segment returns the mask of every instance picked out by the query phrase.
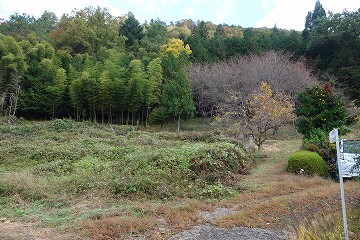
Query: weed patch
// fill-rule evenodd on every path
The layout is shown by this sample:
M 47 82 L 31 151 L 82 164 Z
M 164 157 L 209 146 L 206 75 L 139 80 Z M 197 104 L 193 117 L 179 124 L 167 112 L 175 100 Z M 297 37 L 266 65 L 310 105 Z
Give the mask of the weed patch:
M 184 144 L 178 148 L 168 147 L 158 149 L 138 151 L 127 155 L 119 162 L 120 164 L 115 171 L 120 174 L 113 182 L 114 193 L 118 194 L 127 195 L 136 193 L 143 194 L 158 198 L 165 198 L 173 196 L 182 197 L 202 197 L 206 196 L 211 197 L 216 197 L 227 196 L 232 191 L 228 188 L 231 180 L 236 174 L 245 174 L 247 171 L 245 164 L 247 154 L 242 150 L 230 143 L 195 143 L 191 144 Z
M 241 149 L 238 145 L 211 132 L 201 132 L 189 131 L 178 134 L 171 132 L 153 132 L 137 131 L 133 127 L 116 125 L 104 125 L 88 122 L 76 122 L 69 119 L 57 119 L 45 122 L 33 122 L 15 119 L 12 121 L 5 121 L 0 126 L 0 215 L 14 219 L 37 222 L 50 226 L 66 226 L 70 223 L 79 223 L 78 228 L 83 230 L 91 238 L 105 239 L 141 234 L 161 228 L 165 225 L 175 229 L 183 229 L 199 221 L 196 208 L 184 204 L 166 205 L 167 201 L 173 203 L 181 199 L 209 199 L 216 200 L 230 197 L 242 190 L 236 184 L 236 179 L 248 172 L 248 168 L 257 157 Z M 139 211 L 133 206 L 119 212 L 119 207 L 113 202 L 122 201 L 136 202 L 140 199 L 147 201 L 155 201 L 155 205 Z M 98 206 L 83 206 L 82 202 L 93 201 L 93 197 L 80 201 L 85 196 L 97 196 L 101 198 L 103 209 Z M 201 120 L 188 127 L 189 130 L 196 129 L 204 122 Z M 160 200 L 162 206 L 156 206 Z M 106 202 L 108 197 L 112 203 Z M 201 126 L 205 129 L 209 126 Z

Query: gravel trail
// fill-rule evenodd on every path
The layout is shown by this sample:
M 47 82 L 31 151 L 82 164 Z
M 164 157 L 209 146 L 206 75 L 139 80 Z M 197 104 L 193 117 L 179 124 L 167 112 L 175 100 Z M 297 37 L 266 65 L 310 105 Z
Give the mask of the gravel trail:
M 220 228 L 210 225 L 200 225 L 188 230 L 180 233 L 169 239 L 174 240 L 284 240 L 289 239 L 288 235 L 284 232 L 255 228 L 244 228 L 246 227 L 228 229 Z

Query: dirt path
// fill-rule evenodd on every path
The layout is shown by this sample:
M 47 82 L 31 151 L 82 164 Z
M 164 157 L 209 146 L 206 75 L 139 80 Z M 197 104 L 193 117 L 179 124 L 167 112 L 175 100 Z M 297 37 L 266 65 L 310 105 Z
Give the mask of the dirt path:
M 171 238 L 171 240 L 186 240 L 184 239 L 191 240 L 189 239 L 196 240 L 225 240 L 223 239 L 230 240 L 284 240 L 289 238 L 286 233 L 279 231 L 274 231 L 265 229 L 251 228 L 232 228 L 230 229 L 220 228 L 210 225 L 201 225 L 189 230 L 181 233 Z
M 227 239 L 230 240 L 234 239 L 243 240 L 275 240 L 290 239 L 288 231 L 275 230 L 260 228 L 239 227 L 225 228 L 216 227 L 216 221 L 232 215 L 236 215 L 239 211 L 243 211 L 244 206 L 241 204 L 234 204 L 234 202 L 227 203 L 223 202 L 227 207 L 221 207 L 214 211 L 207 211 L 200 213 L 201 218 L 206 222 L 206 224 L 200 225 L 188 230 L 182 232 L 172 237 L 171 240 L 200 240 L 204 239 L 215 240 Z M 254 170 L 251 175 L 247 176 L 243 180 L 244 187 L 258 190 L 254 192 L 260 192 L 260 189 L 265 187 L 274 181 L 281 172 L 283 161 L 281 161 L 275 157 L 272 161 L 263 163 Z M 281 150 L 278 145 L 269 144 L 264 147 L 264 151 L 271 154 L 280 154 Z
M 172 240 L 195 239 L 193 240 L 208 239 L 216 240 L 225 239 L 291 239 L 294 234 L 294 228 L 305 221 L 311 221 L 319 217 L 328 215 L 338 210 L 341 211 L 338 184 L 332 181 L 317 177 L 298 176 L 286 173 L 285 170 L 287 156 L 298 149 L 300 145 L 300 141 L 288 141 L 278 142 L 274 141 L 269 143 L 264 149 L 271 158 L 261 164 L 249 175 L 242 180 L 242 184 L 247 191 L 219 204 L 217 210 L 213 212 L 202 212 L 201 216 L 205 224 L 193 228 L 173 236 Z M 347 200 L 349 205 L 359 203 L 360 195 L 359 183 L 349 182 L 346 184 Z

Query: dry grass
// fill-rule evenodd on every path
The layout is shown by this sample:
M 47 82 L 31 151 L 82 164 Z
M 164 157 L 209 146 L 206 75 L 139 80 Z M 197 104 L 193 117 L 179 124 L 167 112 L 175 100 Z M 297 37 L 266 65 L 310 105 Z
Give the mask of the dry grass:
M 251 190 L 245 193 L 237 195 L 226 201 L 221 203 L 222 206 L 228 207 L 232 207 L 236 206 L 237 212 L 235 213 L 213 221 L 214 224 L 223 227 L 231 227 L 240 226 L 270 228 L 293 231 L 295 226 L 303 225 L 305 221 L 317 220 L 318 216 L 327 216 L 335 212 L 341 212 L 341 204 L 339 194 L 339 184 L 329 180 L 318 177 L 309 177 L 289 174 L 284 171 L 288 154 L 299 147 L 299 141 L 288 141 L 284 142 L 278 141 L 277 146 L 281 149 L 288 149 L 288 151 L 277 152 L 273 152 L 271 159 L 257 168 L 251 175 L 245 177 L 243 180 L 244 185 L 252 186 Z M 345 184 L 347 204 L 350 209 L 359 204 L 360 194 L 360 188 L 358 182 L 350 181 Z
M 296 224 L 298 220 L 306 216 L 316 215 L 320 213 L 331 213 L 334 209 L 338 209 L 339 202 L 336 198 L 338 191 L 338 187 L 332 186 L 325 188 L 321 186 L 307 190 L 291 193 L 280 193 L 279 195 L 271 196 L 267 194 L 263 195 L 256 195 L 250 200 L 245 200 L 247 204 L 241 204 L 238 208 L 238 212 L 215 221 L 216 224 L 223 227 L 246 226 L 250 227 L 275 228 L 284 229 L 285 226 L 289 224 Z
M 79 232 L 90 239 L 131 239 L 135 236 L 145 237 L 147 239 L 167 239 L 174 234 L 186 229 L 190 228 L 201 223 L 201 219 L 198 214 L 200 210 L 212 210 L 211 203 L 210 205 L 198 200 L 190 199 L 179 199 L 166 202 L 152 201 L 144 199 L 140 201 L 131 201 L 118 199 L 116 202 L 121 204 L 121 208 L 115 208 L 110 211 L 96 213 L 96 209 L 98 209 L 98 204 L 94 205 L 90 203 L 77 207 L 82 209 L 82 211 L 93 211 L 94 213 L 88 214 L 85 219 L 76 221 L 73 227 L 68 227 L 66 231 Z M 110 208 L 113 203 L 104 201 L 101 206 Z M 85 214 L 79 210 L 79 215 Z M 86 200 L 82 199 L 79 204 Z
M 339 215 L 333 216 L 335 215 L 330 215 L 326 216 L 318 217 L 310 221 L 305 221 L 296 229 L 297 235 L 297 240 L 310 240 L 315 239 L 340 240 L 344 238 L 342 238 L 343 232 L 342 226 L 342 221 Z
M 83 230 L 85 234 L 92 239 L 124 239 L 130 236 L 135 236 L 143 234 L 147 231 L 153 230 L 157 223 L 156 219 L 148 218 L 124 216 L 110 216 L 101 219 L 95 220 L 88 220 L 83 222 Z
M 81 235 L 86 239 L 132 239 L 137 236 L 141 236 L 147 239 L 167 239 L 174 234 L 205 222 L 200 216 L 201 211 L 212 211 L 218 208 L 231 208 L 237 210 L 237 212 L 219 219 L 215 219 L 213 223 L 223 227 L 244 226 L 270 228 L 294 231 L 306 230 L 313 225 L 318 227 L 336 225 L 338 222 L 321 222 L 322 216 L 328 216 L 331 220 L 332 212 L 340 212 L 339 184 L 319 177 L 309 177 L 292 175 L 285 172 L 285 167 L 288 155 L 300 148 L 301 141 L 291 137 L 286 140 L 276 140 L 268 141 L 264 148 L 264 154 L 269 156 L 247 176 L 240 175 L 234 178 L 234 185 L 240 192 L 234 196 L 222 201 L 207 201 L 170 197 L 165 200 L 159 200 L 139 199 L 138 197 L 128 198 L 113 195 L 105 188 L 94 188 L 79 194 L 68 194 L 63 196 L 65 206 L 58 206 L 62 201 L 55 201 L 53 196 L 45 196 L 41 194 L 53 194 L 51 187 L 56 181 L 48 182 L 40 175 L 35 175 L 27 171 L 5 174 L 0 181 L 0 191 L 12 191 L 12 195 L 24 201 L 24 205 L 29 206 L 27 199 L 40 199 L 32 203 L 41 206 L 41 214 L 48 220 L 50 216 L 60 223 L 54 226 L 64 226 L 59 230 Z M 359 182 L 346 182 L 347 203 L 350 210 L 354 206 L 358 206 L 360 197 Z M 99 146 L 99 153 L 109 154 L 103 148 Z M 86 148 L 89 142 L 84 142 L 80 149 Z M 63 140 L 57 135 L 60 139 L 52 144 L 56 144 Z M 91 133 L 99 135 L 106 133 L 100 132 Z M 110 138 L 101 141 L 115 141 Z M 155 139 L 150 141 L 160 141 Z
M 44 197 L 49 195 L 49 185 L 47 181 L 43 178 L 35 175 L 28 171 L 22 171 L 20 172 L 12 172 L 4 174 L 2 176 L 0 179 L 0 195 L 19 195 L 23 198 L 33 200 L 40 199 Z
M 100 219 L 90 220 L 83 225 L 93 237 L 96 236 L 100 239 L 110 239 L 103 236 L 119 236 L 140 235 L 145 236 L 149 239 L 167 239 L 175 233 L 199 224 L 203 221 L 199 215 L 199 211 L 210 211 L 220 207 L 235 207 L 236 213 L 215 220 L 211 223 L 223 227 L 246 226 L 287 230 L 292 232 L 297 231 L 299 237 L 305 236 L 308 229 L 314 226 L 313 232 L 317 231 L 330 226 L 339 226 L 336 217 L 341 209 L 338 183 L 318 177 L 310 177 L 289 174 L 284 171 L 288 154 L 298 149 L 301 141 L 277 141 L 276 146 L 280 149 L 287 149 L 286 151 L 272 152 L 270 158 L 253 171 L 251 175 L 242 177 L 241 184 L 247 190 L 227 200 L 212 203 L 196 200 L 173 199 L 166 202 L 153 202 L 149 201 L 133 203 L 132 208 L 126 210 L 127 217 L 111 216 Z M 346 196 L 348 208 L 352 208 L 359 203 L 360 195 L 358 182 L 348 181 L 346 185 Z M 338 231 L 334 231 L 333 235 L 337 237 Z M 336 222 L 326 220 L 324 216 L 328 216 L 327 218 Z M 116 225 L 126 226 L 120 228 Z
M 197 200 L 181 199 L 172 199 L 165 202 L 153 201 L 143 201 L 127 204 L 128 208 L 118 216 L 111 215 L 97 219 L 89 219 L 81 225 L 93 239 L 110 239 L 118 237 L 123 238 L 140 235 L 150 239 L 167 239 L 172 235 L 182 230 L 190 228 L 203 222 L 199 215 L 201 211 L 209 211 L 224 207 L 237 209 L 236 213 L 213 220 L 214 224 L 223 227 L 246 226 L 286 230 L 297 233 L 299 239 L 339 239 L 330 237 L 339 235 L 338 227 L 341 208 L 338 183 L 318 177 L 309 177 L 289 174 L 284 171 L 287 161 L 287 156 L 298 149 L 301 144 L 300 140 L 289 139 L 285 141 L 277 140 L 270 141 L 264 149 L 266 155 L 271 156 L 267 160 L 252 171 L 251 175 L 239 177 L 237 185 L 245 190 L 230 199 L 211 203 Z M 359 183 L 350 181 L 345 183 L 347 204 L 349 210 L 359 205 L 360 196 Z M 322 232 L 328 232 L 328 235 L 321 235 Z M 334 231 L 323 230 L 332 228 Z M 308 236 L 321 236 L 313 238 Z

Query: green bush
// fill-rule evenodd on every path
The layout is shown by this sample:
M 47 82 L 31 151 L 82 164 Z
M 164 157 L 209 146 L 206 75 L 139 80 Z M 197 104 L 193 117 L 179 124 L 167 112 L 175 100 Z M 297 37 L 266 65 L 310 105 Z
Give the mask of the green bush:
M 315 129 L 321 129 L 327 132 L 331 131 L 334 128 L 339 128 L 345 125 L 346 121 L 346 111 L 345 106 L 340 96 L 336 95 L 332 91 L 323 87 L 316 86 L 305 90 L 297 95 L 295 108 L 295 112 L 297 116 L 296 125 L 297 129 L 300 133 L 304 134 L 305 138 L 310 137 L 311 132 Z
M 288 159 L 288 164 L 286 170 L 289 172 L 297 174 L 313 175 L 317 175 L 322 176 L 324 177 L 328 175 L 326 165 L 323 159 L 322 159 L 318 153 L 302 150 L 300 150 L 290 155 Z
M 329 142 L 328 136 L 328 132 L 325 131 L 321 129 L 314 129 L 309 132 L 309 136 L 308 137 L 304 139 L 302 149 L 318 153 L 325 162 L 330 161 L 331 157 L 335 154 L 334 150 Z
M 333 159 L 336 157 L 336 151 L 335 144 L 330 144 L 328 137 L 328 133 L 325 131 L 321 129 L 314 129 L 310 131 L 309 137 L 305 138 L 303 142 L 302 149 L 303 150 L 305 150 L 318 153 L 325 162 L 327 166 L 328 170 L 328 173 L 331 178 L 335 180 L 337 179 L 337 170 L 336 161 L 335 163 Z

